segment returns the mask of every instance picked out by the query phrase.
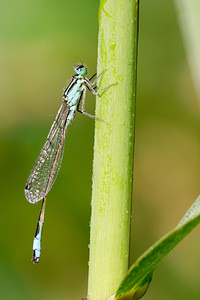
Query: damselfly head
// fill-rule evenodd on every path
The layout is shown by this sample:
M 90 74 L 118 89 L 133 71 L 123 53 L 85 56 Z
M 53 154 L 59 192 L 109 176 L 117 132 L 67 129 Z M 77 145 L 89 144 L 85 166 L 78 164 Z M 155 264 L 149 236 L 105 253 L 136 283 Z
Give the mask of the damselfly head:
M 83 65 L 76 65 L 78 66 L 74 67 L 74 71 L 79 75 L 85 76 L 83 75 L 87 74 L 87 72 L 88 72 L 86 67 Z

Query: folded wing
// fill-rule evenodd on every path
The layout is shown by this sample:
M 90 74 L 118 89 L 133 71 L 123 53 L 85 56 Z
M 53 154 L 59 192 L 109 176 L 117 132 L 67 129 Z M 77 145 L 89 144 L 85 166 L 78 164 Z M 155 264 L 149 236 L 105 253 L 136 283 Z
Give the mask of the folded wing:
M 65 135 L 65 130 L 67 122 L 67 118 L 69 113 L 69 106 L 63 101 L 51 128 L 44 145 L 42 148 L 33 168 L 28 178 L 25 188 L 25 196 L 27 200 L 31 203 L 35 203 L 39 201 L 45 197 L 53 185 L 58 174 L 61 164 L 63 156 L 64 151 Z

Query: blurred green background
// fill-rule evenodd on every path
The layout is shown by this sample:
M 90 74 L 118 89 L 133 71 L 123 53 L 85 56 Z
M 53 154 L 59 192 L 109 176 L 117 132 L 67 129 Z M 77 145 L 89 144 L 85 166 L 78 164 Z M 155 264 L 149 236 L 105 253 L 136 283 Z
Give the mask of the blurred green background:
M 72 1 L 37 1 L 11 1 L 0 3 L 0 174 L 1 197 L 0 224 L 1 228 L 0 243 L 0 299 L 6 300 L 15 299 L 42 299 L 46 300 L 79 299 L 87 295 L 88 253 L 93 145 L 94 121 L 79 114 L 67 131 L 65 155 L 57 181 L 48 196 L 42 244 L 42 256 L 39 264 L 34 266 L 31 262 L 33 238 L 41 204 L 31 205 L 24 198 L 24 188 L 27 178 L 40 149 L 44 142 L 53 120 L 61 103 L 62 94 L 73 73 L 73 66 L 80 62 L 88 64 L 89 76 L 96 72 L 98 21 L 98 9 L 99 1 L 80 0 Z M 134 183 L 133 222 L 131 246 L 131 263 L 135 260 L 143 251 L 164 234 L 175 226 L 185 212 L 199 194 L 200 165 L 199 122 L 199 108 L 185 54 L 173 1 L 143 0 L 140 6 L 140 23 L 136 136 Z M 198 226 L 159 266 L 155 274 L 151 286 L 144 299 L 181 299 L 200 299 L 200 235 Z M 87 111 L 94 112 L 95 98 L 87 94 Z

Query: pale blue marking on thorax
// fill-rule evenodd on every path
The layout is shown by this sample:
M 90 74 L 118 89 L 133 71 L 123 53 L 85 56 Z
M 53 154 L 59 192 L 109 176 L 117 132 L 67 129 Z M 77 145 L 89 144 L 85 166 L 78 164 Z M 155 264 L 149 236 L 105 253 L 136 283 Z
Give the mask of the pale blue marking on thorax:
M 79 77 L 75 79 L 77 80 L 75 85 L 73 86 L 69 92 L 67 90 L 66 92 L 65 99 L 70 107 L 73 106 L 77 106 L 78 104 L 78 102 L 80 98 L 81 92 L 83 91 L 83 87 L 84 79 L 82 76 L 77 76 Z
M 72 121 L 75 115 L 75 112 L 80 99 L 81 94 L 83 90 L 84 77 L 80 75 L 79 75 L 77 76 L 76 76 L 67 89 L 64 94 L 64 101 L 66 101 L 70 108 L 69 115 L 68 113 L 67 120 L 67 125 Z

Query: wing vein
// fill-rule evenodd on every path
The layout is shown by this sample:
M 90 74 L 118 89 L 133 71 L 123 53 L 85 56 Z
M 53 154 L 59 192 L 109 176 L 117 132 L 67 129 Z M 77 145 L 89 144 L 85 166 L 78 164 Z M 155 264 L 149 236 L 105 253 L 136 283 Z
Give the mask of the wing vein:
M 63 101 L 52 125 L 46 140 L 43 146 L 32 170 L 28 178 L 25 188 L 25 195 L 27 200 L 32 203 L 36 203 L 45 197 L 51 188 L 56 178 L 60 168 L 63 156 L 64 150 L 65 135 L 65 131 L 67 123 L 67 118 L 70 111 L 68 104 L 64 101 Z

